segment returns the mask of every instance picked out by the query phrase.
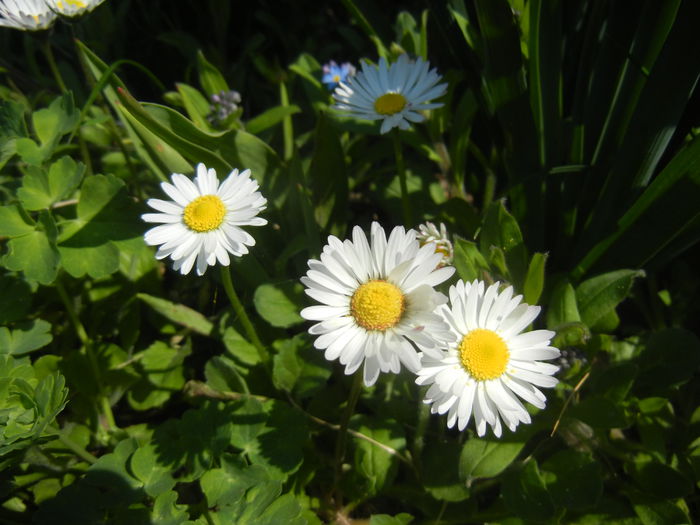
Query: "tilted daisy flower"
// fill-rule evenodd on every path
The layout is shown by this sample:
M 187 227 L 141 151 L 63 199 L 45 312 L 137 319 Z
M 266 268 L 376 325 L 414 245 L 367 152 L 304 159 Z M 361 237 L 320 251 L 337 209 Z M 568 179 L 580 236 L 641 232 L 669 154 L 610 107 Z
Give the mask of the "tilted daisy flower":
M 214 169 L 208 169 L 201 163 L 197 165 L 194 182 L 183 174 L 172 174 L 172 184 L 163 181 L 160 186 L 172 200 L 148 199 L 147 204 L 159 212 L 141 215 L 144 222 L 163 223 L 145 232 L 145 242 L 150 245 L 160 245 L 155 258 L 170 257 L 174 262 L 173 268 L 184 275 L 189 273 L 196 261 L 196 273 L 202 276 L 208 267 L 219 263 L 226 266 L 230 264 L 229 254 L 241 256 L 249 252 L 247 246 L 255 246 L 255 239 L 240 226 L 261 226 L 267 224 L 266 220 L 257 216 L 266 206 L 267 201 L 258 190 L 258 184 L 250 178 L 250 169 L 240 172 L 235 168 L 220 185 Z
M 370 243 L 359 226 L 353 228 L 352 239 L 343 241 L 330 235 L 319 260 L 310 260 L 308 273 L 300 279 L 307 288 L 306 293 L 321 304 L 304 308 L 300 313 L 306 320 L 320 321 L 309 329 L 309 333 L 316 336 L 314 347 L 325 351 L 326 360 L 338 360 L 344 365 L 346 374 L 352 374 L 364 363 L 363 379 L 367 386 L 374 384 L 381 372 L 399 373 L 402 364 L 415 373 L 420 364 L 418 350 L 434 352 L 439 357 L 439 347 L 452 337 L 448 326 L 435 312 L 436 307 L 446 302 L 447 298 L 432 288 L 450 277 L 454 271 L 453 267 L 436 268 L 441 258 L 431 246 L 420 248 L 414 230 L 405 231 L 403 227 L 398 226 L 393 229 L 388 239 L 382 227 L 376 221 L 371 225 Z
M 438 84 L 441 78 L 435 69 L 429 70 L 429 63 L 419 57 L 415 62 L 410 60 L 406 54 L 402 54 L 395 63 L 388 65 L 385 58 L 380 58 L 378 66 L 373 66 L 363 61 L 361 71 L 337 87 L 333 96 L 337 102 L 334 108 L 348 113 L 353 117 L 370 120 L 382 120 L 380 131 L 383 134 L 395 127 L 406 130 L 410 127 L 410 122 L 421 122 L 425 118 L 419 111 L 441 107 L 442 103 L 430 103 L 429 100 L 442 96 L 448 88 L 446 84 Z
M 521 402 L 520 398 L 539 408 L 544 408 L 546 397 L 537 387 L 552 388 L 559 382 L 552 375 L 558 370 L 557 366 L 539 361 L 557 358 L 561 352 L 549 344 L 555 332 L 546 330 L 522 331 L 539 315 L 540 307 L 521 303 L 522 296 L 513 296 L 513 287 L 508 287 L 500 293 L 498 282 L 486 288 L 483 281 L 464 282 L 460 281 L 449 289 L 451 307 L 443 304 L 438 311 L 449 324 L 456 339 L 438 359 L 432 354 L 424 354 L 416 383 L 429 386 L 424 402 L 430 404 L 432 413 L 447 414 L 447 425 L 450 429 L 457 423 L 459 430 L 463 430 L 473 415 L 479 437 L 484 435 L 488 423 L 498 438 L 502 432 L 502 422 L 513 432 L 520 422 L 531 423 L 530 415 Z
M 45 0 L 52 10 L 59 14 L 69 17 L 75 17 L 91 11 L 106 0 Z
M 421 245 L 433 243 L 435 247 L 435 251 L 442 254 L 443 258 L 440 265 L 448 265 L 452 263 L 454 254 L 452 242 L 450 240 L 444 223 L 440 223 L 440 230 L 433 223 L 428 221 L 424 224 L 419 225 L 419 230 L 417 236 L 418 240 Z
M 44 0 L 0 0 L 0 26 L 8 27 L 23 30 L 35 31 L 47 29 L 52 26 L 57 17 L 56 13 L 51 10 Z

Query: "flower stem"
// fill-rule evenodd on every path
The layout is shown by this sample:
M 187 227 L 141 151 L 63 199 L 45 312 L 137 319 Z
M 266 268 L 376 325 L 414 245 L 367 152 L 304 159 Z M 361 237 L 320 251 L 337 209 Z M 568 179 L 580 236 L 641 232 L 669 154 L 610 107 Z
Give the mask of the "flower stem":
M 47 35 L 42 38 L 42 49 L 44 53 L 50 69 L 59 88 L 62 92 L 66 92 L 67 88 L 63 80 L 62 76 L 55 60 L 51 44 Z
M 342 472 L 342 465 L 345 455 L 349 421 L 356 407 L 362 388 L 362 374 L 355 372 L 347 405 L 339 426 L 339 432 L 336 443 L 334 459 L 334 481 L 333 492 L 337 494 L 336 505 L 339 509 L 342 505 L 341 498 L 339 494 L 339 484 Z
M 398 129 L 393 129 L 392 136 L 397 170 L 399 177 L 404 225 L 406 228 L 410 228 L 414 225 L 408 193 L 405 165 L 400 137 Z
M 62 443 L 79 457 L 91 464 L 97 463 L 97 458 L 81 446 L 76 443 L 69 437 L 64 429 L 60 429 L 52 425 L 49 425 L 49 430 L 57 433 L 59 441 Z
M 225 292 L 249 339 L 258 351 L 259 356 L 264 365 L 267 367 L 270 359 L 269 353 L 259 338 L 252 323 L 234 289 L 229 269 L 225 266 L 221 266 L 221 272 L 222 280 Z

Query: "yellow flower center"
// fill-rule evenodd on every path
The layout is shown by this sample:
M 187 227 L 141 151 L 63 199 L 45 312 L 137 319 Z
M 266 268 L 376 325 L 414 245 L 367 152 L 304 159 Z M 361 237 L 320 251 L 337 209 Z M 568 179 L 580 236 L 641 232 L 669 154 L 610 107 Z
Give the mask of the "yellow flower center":
M 356 290 L 351 299 L 351 312 L 359 326 L 371 331 L 384 331 L 398 324 L 405 310 L 405 297 L 399 288 L 391 283 L 381 280 L 370 280 L 362 285 Z
M 406 98 L 402 95 L 398 93 L 387 93 L 377 98 L 373 105 L 376 112 L 382 115 L 392 115 L 398 113 L 406 106 L 407 102 Z
M 463 366 L 476 380 L 483 381 L 497 378 L 505 372 L 509 359 L 509 352 L 507 346 L 501 337 L 493 331 L 479 328 L 471 331 L 465 335 L 459 345 L 460 358 Z
M 340 76 L 341 75 L 334 75 L 332 79 L 334 83 L 339 83 L 341 79 Z
M 66 4 L 81 8 L 85 8 L 87 7 L 85 3 L 79 0 L 65 0 Z M 62 10 L 64 9 L 63 2 L 64 1 L 60 1 L 56 3 L 56 4 L 59 9 Z
M 223 221 L 226 213 L 226 209 L 224 204 L 218 196 L 214 195 L 205 195 L 196 198 L 186 206 L 183 216 L 184 223 L 192 230 L 199 232 L 207 232 L 218 228 Z

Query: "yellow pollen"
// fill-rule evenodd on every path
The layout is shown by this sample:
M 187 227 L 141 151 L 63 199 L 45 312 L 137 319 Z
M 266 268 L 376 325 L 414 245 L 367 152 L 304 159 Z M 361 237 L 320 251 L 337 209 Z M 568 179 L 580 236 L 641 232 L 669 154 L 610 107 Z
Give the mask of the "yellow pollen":
M 491 330 L 479 328 L 471 331 L 464 336 L 458 347 L 462 365 L 478 382 L 498 378 L 505 372 L 509 359 L 509 352 L 507 346 L 501 337 Z
M 205 195 L 196 198 L 186 206 L 183 216 L 184 223 L 192 230 L 198 232 L 207 232 L 218 228 L 223 221 L 226 213 L 226 209 L 224 204 L 218 196 L 214 195 Z
M 86 8 L 87 6 L 85 3 L 79 0 L 65 0 L 66 4 L 81 8 Z M 57 1 L 57 7 L 62 10 L 64 8 L 63 5 L 63 1 L 59 1 L 58 3 Z
M 358 325 L 370 331 L 384 331 L 398 324 L 405 310 L 405 297 L 398 287 L 388 282 L 381 280 L 370 280 L 362 285 L 356 290 L 351 299 L 351 312 Z
M 36 24 L 38 24 L 40 23 L 40 19 L 38 15 L 31 15 Z
M 334 83 L 339 83 L 341 79 L 340 76 L 341 75 L 334 75 L 332 79 Z
M 387 93 L 377 98 L 373 105 L 376 112 L 382 115 L 393 115 L 403 110 L 407 103 L 406 98 L 402 95 L 398 93 Z

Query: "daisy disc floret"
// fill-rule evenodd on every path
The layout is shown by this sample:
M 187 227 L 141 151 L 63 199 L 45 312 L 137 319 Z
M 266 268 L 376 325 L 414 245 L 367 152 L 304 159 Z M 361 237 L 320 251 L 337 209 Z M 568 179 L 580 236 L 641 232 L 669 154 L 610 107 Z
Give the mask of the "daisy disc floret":
M 431 103 L 430 100 L 442 96 L 448 85 L 439 83 L 441 77 L 434 69 L 430 70 L 428 62 L 419 57 L 415 62 L 410 60 L 406 54 L 402 54 L 395 63 L 388 65 L 385 58 L 380 58 L 378 66 L 370 65 L 366 62 L 362 63 L 361 71 L 349 78 L 347 82 L 341 81 L 333 96 L 336 100 L 335 108 L 357 118 L 382 121 L 380 131 L 383 134 L 395 127 L 405 130 L 409 128 L 411 122 L 421 122 L 425 118 L 419 111 L 441 107 L 442 103 Z
M 373 385 L 381 372 L 399 373 L 402 364 L 415 373 L 419 366 L 419 350 L 432 352 L 437 356 L 441 355 L 438 348 L 452 338 L 448 325 L 435 312 L 436 307 L 446 302 L 447 298 L 433 288 L 455 273 L 452 267 L 437 268 L 442 257 L 430 246 L 420 247 L 414 230 L 405 231 L 403 227 L 395 227 L 387 239 L 384 229 L 375 221 L 371 227 L 370 241 L 358 225 L 353 229 L 352 240 L 342 241 L 331 235 L 319 260 L 310 260 L 308 273 L 300 279 L 306 287 L 306 293 L 320 304 L 304 308 L 301 314 L 306 320 L 319 321 L 308 330 L 315 337 L 314 346 L 325 352 L 326 360 L 338 360 L 345 365 L 345 374 L 353 374 L 364 362 L 363 379 L 367 386 Z
M 58 16 L 51 9 L 44 0 L 0 0 L 0 26 L 8 27 L 22 30 L 35 31 L 47 29 L 52 26 Z
M 456 424 L 461 432 L 473 416 L 478 436 L 483 436 L 489 424 L 494 434 L 500 438 L 503 424 L 514 432 L 519 422 L 530 423 L 530 416 L 520 399 L 528 402 L 538 408 L 545 408 L 546 397 L 537 387 L 548 388 L 554 387 L 558 381 L 553 375 L 559 367 L 540 361 L 559 358 L 559 350 L 549 345 L 555 332 L 547 330 L 524 331 L 540 313 L 540 307 L 521 303 L 522 296 L 513 296 L 513 287 L 508 287 L 500 292 L 498 282 L 486 288 L 483 281 L 464 282 L 460 281 L 449 289 L 450 305 L 442 305 L 438 310 L 451 329 L 454 339 L 437 358 L 433 353 L 423 355 L 416 383 L 420 385 L 429 385 L 424 402 L 430 404 L 432 413 L 447 414 L 447 425 L 450 429 Z
M 261 226 L 267 224 L 266 220 L 257 216 L 266 206 L 266 200 L 258 190 L 258 184 L 250 176 L 250 169 L 240 172 L 235 168 L 220 185 L 215 169 L 206 169 L 203 163 L 196 166 L 196 176 L 194 181 L 181 174 L 172 174 L 172 184 L 164 182 L 160 186 L 172 200 L 148 199 L 147 204 L 159 212 L 141 215 L 144 221 L 161 224 L 147 231 L 145 235 L 145 243 L 159 247 L 155 257 L 161 259 L 169 257 L 174 261 L 173 268 L 183 274 L 188 274 L 194 266 L 198 275 L 203 275 L 208 267 L 219 263 L 226 266 L 230 264 L 229 254 L 240 257 L 248 252 L 248 246 L 255 246 L 255 239 L 240 226 Z

